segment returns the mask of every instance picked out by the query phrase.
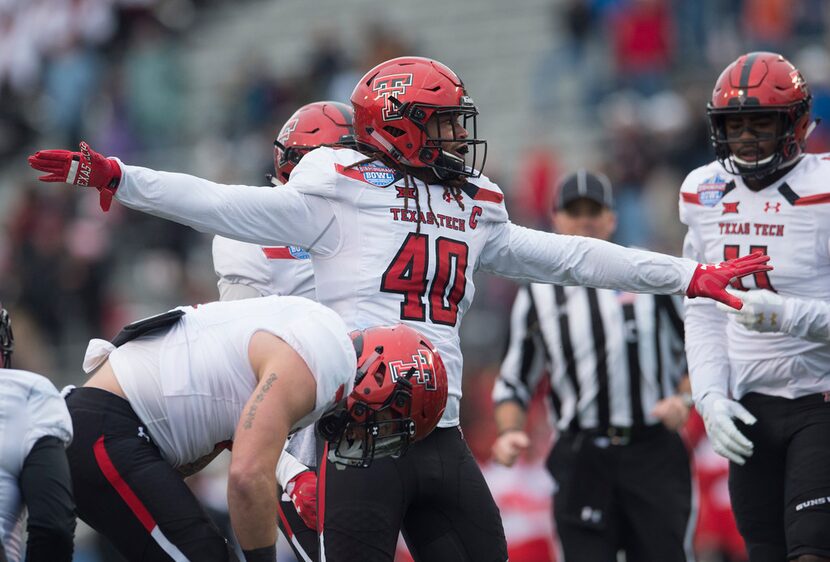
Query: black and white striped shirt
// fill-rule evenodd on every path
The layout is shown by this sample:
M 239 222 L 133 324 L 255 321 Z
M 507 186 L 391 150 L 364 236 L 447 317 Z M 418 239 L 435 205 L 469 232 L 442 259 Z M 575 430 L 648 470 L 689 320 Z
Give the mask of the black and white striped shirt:
M 559 430 L 619 427 L 638 427 L 658 423 L 649 413 L 656 402 L 675 393 L 676 386 L 686 371 L 680 298 L 663 295 L 621 293 L 617 291 L 573 286 L 566 287 L 535 283 L 520 289 L 512 310 L 510 343 L 493 392 L 495 403 L 514 399 L 526 408 L 546 368 L 550 375 L 549 402 L 554 420 Z

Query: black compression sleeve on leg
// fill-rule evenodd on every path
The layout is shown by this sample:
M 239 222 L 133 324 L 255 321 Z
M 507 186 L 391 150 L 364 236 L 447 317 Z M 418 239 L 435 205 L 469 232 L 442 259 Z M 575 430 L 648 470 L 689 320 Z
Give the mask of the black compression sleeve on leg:
M 75 524 L 75 506 L 72 493 L 70 473 L 63 442 L 56 437 L 47 436 L 38 440 L 26 458 L 20 477 L 20 483 L 23 500 L 28 510 L 27 530 L 28 534 L 26 562 L 71 562 L 72 558 Z

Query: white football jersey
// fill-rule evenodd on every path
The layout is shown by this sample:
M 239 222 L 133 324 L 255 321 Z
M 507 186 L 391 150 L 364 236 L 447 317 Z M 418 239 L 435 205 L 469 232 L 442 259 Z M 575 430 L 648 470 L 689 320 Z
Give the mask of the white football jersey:
M 22 544 L 24 508 L 18 482 L 26 458 L 37 441 L 46 436 L 54 436 L 68 445 L 72 438 L 72 422 L 64 401 L 52 383 L 44 377 L 25 371 L 0 368 L 0 540 L 10 561 L 22 560 Z
M 129 207 L 186 224 L 203 231 L 260 244 L 297 245 L 311 252 L 318 301 L 335 309 L 352 330 L 403 322 L 424 333 L 441 353 L 449 375 L 449 399 L 440 427 L 458 425 L 462 364 L 458 328 L 475 295 L 473 274 L 478 268 L 511 278 L 619 289 L 632 292 L 684 293 L 697 264 L 691 261 L 648 252 L 627 249 L 598 240 L 545 233 L 510 224 L 500 189 L 485 177 L 471 179 L 462 189 L 460 206 L 440 185 L 406 182 L 399 172 L 377 161 L 365 163 L 366 156 L 353 150 L 322 147 L 307 154 L 293 171 L 289 182 L 280 188 L 224 186 L 190 176 L 122 165 L 123 176 L 116 197 Z
M 771 256 L 772 271 L 749 276 L 736 282 L 736 288 L 773 290 L 782 295 L 827 302 L 830 296 L 830 155 L 807 155 L 786 175 L 775 183 L 757 192 L 748 189 L 740 176 L 729 174 L 717 161 L 699 168 L 688 175 L 681 188 L 680 219 L 689 227 L 684 246 L 684 256 L 701 261 L 717 262 L 759 251 Z M 715 388 L 725 392 L 728 380 L 733 397 L 739 398 L 750 391 L 791 398 L 830 390 L 830 343 L 815 342 L 782 333 L 761 333 L 748 330 L 704 298 L 687 301 L 686 324 L 687 356 L 696 398 Z
M 250 286 L 256 290 L 260 296 L 279 295 L 290 295 L 316 299 L 312 266 L 309 253 L 298 246 L 263 246 L 241 242 L 217 235 L 213 241 L 212 251 L 215 272 L 219 278 L 218 284 L 221 296 L 225 286 L 238 284 Z
M 258 331 L 269 332 L 284 340 L 302 357 L 317 381 L 315 409 L 292 427 L 297 430 L 312 423 L 342 395 L 351 391 L 356 367 L 356 355 L 345 325 L 333 311 L 308 299 L 285 296 L 273 296 L 245 300 L 209 303 L 195 307 L 181 307 L 186 313 L 179 322 L 161 333 L 152 333 L 129 342 L 111 352 L 109 359 L 117 379 L 130 403 L 165 459 L 174 467 L 190 463 L 210 453 L 218 443 L 232 440 L 244 406 L 250 398 L 257 384 L 248 354 L 250 338 Z
M 217 284 L 222 301 L 259 296 L 282 295 L 306 297 L 316 301 L 313 272 L 309 253 L 297 246 L 262 246 L 239 241 L 220 236 L 214 236 L 212 248 L 214 268 L 219 280 Z M 316 444 L 314 427 L 311 425 L 292 436 L 285 449 L 290 454 L 305 466 L 298 469 L 316 465 Z M 242 293 L 238 290 L 239 284 L 252 288 L 251 292 Z M 287 462 L 284 454 L 281 458 L 281 463 Z M 289 478 L 293 476 L 291 471 Z

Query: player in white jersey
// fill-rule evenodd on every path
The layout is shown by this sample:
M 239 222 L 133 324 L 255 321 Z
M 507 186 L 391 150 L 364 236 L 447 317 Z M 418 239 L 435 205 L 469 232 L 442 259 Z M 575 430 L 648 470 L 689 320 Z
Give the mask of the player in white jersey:
M 544 233 L 510 223 L 500 189 L 480 172 L 487 143 L 475 137 L 476 108 L 457 75 L 440 62 L 416 57 L 403 57 L 381 63 L 361 79 L 350 99 L 355 110 L 355 135 L 360 150 L 321 147 L 305 156 L 282 189 L 222 186 L 195 177 L 124 165 L 92 151 L 84 142 L 81 152 L 41 151 L 29 158 L 30 166 L 48 173 L 41 179 L 93 186 L 100 191 L 104 208 L 116 197 L 125 205 L 207 231 L 259 244 L 295 244 L 307 249 L 312 256 L 318 300 L 337 311 L 349 326 L 357 328 L 382 322 L 403 321 L 423 331 L 438 347 L 449 371 L 450 397 L 438 431 L 412 449 L 406 459 L 377 462 L 367 471 L 328 471 L 318 502 L 328 505 L 321 526 L 321 560 L 392 560 L 400 527 L 416 560 L 448 560 L 503 561 L 508 556 L 498 512 L 480 472 L 458 430 L 462 366 L 458 327 L 474 296 L 473 272 L 480 269 L 516 279 L 716 298 L 740 307 L 739 299 L 724 292 L 730 278 L 768 269 L 766 258 L 754 255 L 715 266 L 703 266 L 690 260 L 623 248 L 603 241 Z
M 313 273 L 310 261 L 310 254 L 299 246 L 265 246 L 247 243 L 221 236 L 215 236 L 213 242 L 213 257 L 215 273 L 219 276 L 218 286 L 221 299 L 228 300 L 278 294 L 315 298 Z M 307 152 L 322 145 L 349 144 L 353 135 L 351 107 L 337 102 L 326 101 L 307 104 L 298 109 L 279 130 L 274 145 L 274 159 L 275 173 L 271 180 L 276 186 L 288 181 L 291 171 Z
M 276 246 L 266 247 L 217 236 L 213 239 L 213 256 L 215 273 L 220 277 L 218 284 L 221 301 L 272 295 L 291 295 L 315 298 L 313 273 L 308 252 L 296 246 Z M 316 560 L 318 549 L 317 532 L 317 508 L 316 443 L 314 428 L 310 426 L 294 435 L 287 444 L 280 461 L 284 466 L 281 472 L 286 481 L 280 481 L 279 525 L 299 560 Z M 307 152 L 322 145 L 347 144 L 353 139 L 353 112 L 351 107 L 337 102 L 326 101 L 307 104 L 296 111 L 279 130 L 274 143 L 274 174 L 271 179 L 276 187 L 289 180 L 291 171 Z M 281 497 L 284 490 L 290 499 L 286 501 Z
M 686 314 L 686 347 L 694 396 L 715 451 L 730 459 L 730 494 L 738 525 L 753 562 L 792 560 L 815 562 L 830 560 L 830 415 L 830 215 L 830 155 L 803 154 L 805 141 L 813 124 L 810 119 L 811 95 L 801 72 L 780 55 L 764 52 L 744 54 L 727 67 L 717 81 L 707 110 L 717 160 L 690 173 L 681 187 L 680 218 L 688 226 L 683 255 L 697 260 L 728 259 L 758 251 L 772 256 L 777 268 L 732 283 L 744 300 L 744 309 L 731 315 L 702 300 L 689 302 Z
M 24 520 L 26 524 L 25 560 L 31 562 L 68 562 L 72 560 L 75 517 L 70 475 L 65 450 L 72 438 L 72 425 L 64 400 L 50 381 L 40 375 L 11 368 L 13 338 L 8 313 L 0 306 L 0 425 L 0 561 L 22 562 L 24 558 Z
M 69 393 L 67 403 L 76 432 L 68 453 L 79 517 L 107 537 L 129 560 L 236 560 L 235 555 L 182 479 L 202 468 L 224 449 L 232 449 L 227 492 L 231 522 L 247 562 L 274 561 L 277 526 L 276 470 L 287 434 L 322 419 L 321 432 L 350 464 L 367 465 L 375 458 L 402 455 L 410 441 L 424 437 L 438 422 L 446 401 L 446 374 L 440 359 L 424 336 L 404 325 L 368 329 L 351 335 L 334 311 L 305 298 L 275 296 L 179 308 L 128 326 L 111 342 L 91 340 L 83 369 L 92 375 L 84 386 Z M 420 369 L 397 371 L 390 365 L 407 359 L 414 353 L 427 359 Z M 412 381 L 427 376 L 436 386 L 430 394 Z

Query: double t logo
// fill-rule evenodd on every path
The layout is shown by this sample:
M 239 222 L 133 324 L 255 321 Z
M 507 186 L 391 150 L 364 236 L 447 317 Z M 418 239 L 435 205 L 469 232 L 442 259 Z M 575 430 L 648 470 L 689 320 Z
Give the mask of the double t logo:
M 435 378 L 431 352 L 424 350 L 419 350 L 417 355 L 412 355 L 412 362 L 405 362 L 401 360 L 389 362 L 392 381 L 396 383 L 399 377 L 405 376 L 411 369 L 415 369 L 413 376 L 410 380 L 414 384 L 420 384 L 425 386 L 426 390 L 436 390 L 437 386 Z
M 384 76 L 376 79 L 373 85 L 372 90 L 377 93 L 376 100 L 383 96 L 386 101 L 385 106 L 382 111 L 384 121 L 398 120 L 403 117 L 397 113 L 397 109 L 391 103 L 388 99 L 392 96 L 396 97 L 404 95 L 408 87 L 412 86 L 413 74 L 394 74 L 392 75 Z

